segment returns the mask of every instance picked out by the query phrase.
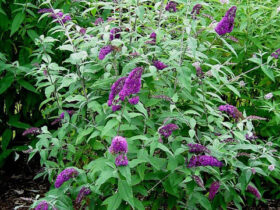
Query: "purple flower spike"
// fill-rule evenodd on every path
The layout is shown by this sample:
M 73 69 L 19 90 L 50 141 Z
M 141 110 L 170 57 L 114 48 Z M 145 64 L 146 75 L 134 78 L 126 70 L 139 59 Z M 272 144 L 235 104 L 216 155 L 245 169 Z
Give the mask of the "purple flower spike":
M 159 129 L 159 133 L 166 138 L 167 138 L 171 135 L 173 131 L 179 129 L 179 127 L 175 124 L 168 124 L 164 126 Z
M 210 187 L 209 194 L 209 199 L 212 200 L 213 200 L 215 196 L 219 189 L 220 185 L 221 184 L 217 181 L 215 182 L 213 182 Z
M 35 210 L 48 210 L 48 203 L 46 201 L 42 201 L 36 206 Z
M 106 46 L 102 48 L 101 49 L 99 53 L 99 60 L 103 60 L 107 55 L 113 51 L 113 47 L 111 45 L 107 45 L 109 46 Z
M 124 101 L 126 97 L 127 97 L 133 94 L 137 94 L 140 90 L 141 86 L 141 78 L 143 70 L 143 68 L 141 67 L 137 67 L 131 71 L 129 75 L 125 81 L 125 83 L 122 89 L 119 93 L 120 100 Z
M 83 187 L 82 186 L 81 190 L 80 190 L 75 202 L 77 203 L 75 204 L 80 204 L 81 202 L 85 196 L 90 194 L 91 192 L 91 190 L 89 188 Z
M 150 34 L 150 38 L 155 39 L 156 39 L 157 35 L 155 32 L 153 32 Z
M 246 140 L 252 141 L 258 139 L 258 138 L 259 137 L 254 134 L 251 135 L 251 136 L 248 134 L 245 135 Z
M 203 180 L 198 176 L 194 175 L 192 177 L 195 182 L 196 182 L 198 186 L 204 189 L 205 189 Z
M 206 153 L 210 153 L 210 150 L 204 146 L 199 144 L 187 144 L 187 145 L 189 148 L 189 152 L 192 153 L 201 153 L 205 152 Z
M 122 105 L 112 105 L 112 111 L 115 112 L 121 109 L 122 107 Z
M 196 4 L 193 8 L 191 12 L 191 14 L 194 20 L 195 19 L 197 14 L 198 16 L 200 13 L 201 8 L 202 10 L 202 5 L 200 4 Z
M 86 32 L 86 28 L 80 28 L 80 32 L 79 30 L 80 34 L 84 35 Z
M 108 106 L 112 106 L 113 103 L 115 98 L 123 88 L 125 83 L 125 80 L 128 78 L 126 77 L 122 77 L 120 78 L 112 85 L 110 94 L 109 95 Z
M 162 69 L 169 67 L 160 61 L 153 61 L 153 65 L 159 70 L 164 70 Z
M 62 184 L 72 178 L 77 176 L 78 175 L 78 171 L 75 169 L 73 168 L 69 168 L 64 170 L 57 176 L 55 184 L 55 188 L 59 188 Z
M 177 10 L 176 5 L 177 7 L 177 3 L 173 1 L 172 1 L 168 2 L 168 3 L 165 8 L 166 11 L 172 12 L 176 12 Z
M 236 107 L 228 104 L 224 105 L 220 105 L 219 107 L 219 111 L 223 111 L 225 112 L 232 117 L 236 119 L 241 118 L 243 117 L 241 113 L 240 113 Z
M 250 185 L 248 185 L 247 190 L 254 195 L 257 199 L 261 199 L 261 196 L 258 190 L 254 187 Z
M 117 28 L 114 28 L 110 30 L 110 40 L 112 41 L 114 39 L 120 39 L 120 35 L 121 29 Z
M 28 134 L 40 134 L 41 132 L 42 131 L 38 128 L 36 127 L 32 127 L 27 129 L 21 134 L 24 136 Z
M 209 166 L 222 167 L 223 165 L 223 163 L 218 160 L 214 157 L 206 155 L 202 155 L 198 156 L 192 156 L 189 162 L 188 166 L 189 168 L 193 167 L 204 166 Z
M 217 25 L 215 29 L 215 30 L 220 36 L 225 34 L 228 33 L 232 32 L 234 25 L 234 21 L 236 13 L 237 8 L 238 7 L 234 6 L 227 11 L 225 15 L 222 19 Z
M 38 11 L 39 14 L 46 13 L 53 13 L 54 12 L 53 9 L 48 8 L 44 8 L 39 10 Z
M 105 21 L 101 18 L 97 18 L 95 21 L 95 23 L 94 23 L 96 26 L 103 23 Z
M 138 104 L 139 100 L 139 96 L 135 96 L 137 97 L 132 97 L 134 98 L 129 99 L 129 103 L 132 105 L 134 105 Z
M 128 147 L 127 142 L 125 138 L 121 136 L 117 136 L 113 138 L 111 145 L 109 148 L 109 152 L 112 154 L 125 153 L 127 153 L 128 149 Z
M 118 166 L 127 166 L 128 164 L 128 160 L 126 156 L 127 155 L 121 154 L 117 156 L 115 160 L 115 165 Z

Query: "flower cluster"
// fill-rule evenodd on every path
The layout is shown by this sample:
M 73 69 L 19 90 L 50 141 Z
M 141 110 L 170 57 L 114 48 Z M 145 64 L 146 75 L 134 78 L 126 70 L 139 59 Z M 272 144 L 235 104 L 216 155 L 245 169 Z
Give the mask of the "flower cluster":
M 177 7 L 177 3 L 173 1 L 172 1 L 168 2 L 168 3 L 165 8 L 166 11 L 172 12 L 176 12 L 177 10 L 176 5 Z
M 169 97 L 165 95 L 153 95 L 151 96 L 152 98 L 161 99 L 165 101 L 168 101 L 172 104 L 174 104 L 173 100 Z
M 113 138 L 111 145 L 109 149 L 109 152 L 112 154 L 117 154 L 119 155 L 115 158 L 115 162 L 116 166 L 124 166 L 128 165 L 128 160 L 126 156 L 126 154 L 128 151 L 128 147 L 127 142 L 125 138 L 120 136 L 117 136 Z
M 153 60 L 153 65 L 159 70 L 164 70 L 162 69 L 169 67 L 167 65 L 160 61 L 156 60 L 154 62 Z
M 129 97 L 130 95 L 139 93 L 141 86 L 141 78 L 143 70 L 143 68 L 141 67 L 137 67 L 131 71 L 129 75 L 126 79 L 124 85 L 122 89 L 119 93 L 120 100 L 124 101 L 126 97 Z
M 80 32 L 81 35 L 85 35 L 86 33 L 86 28 L 80 28 L 79 32 Z
M 252 141 L 258 139 L 258 135 L 257 137 L 254 133 L 252 135 L 246 134 L 245 137 L 247 140 Z
M 50 13 L 50 17 L 52 17 L 54 19 L 59 19 L 55 22 L 59 22 L 60 19 L 63 23 L 67 23 L 66 22 L 71 20 L 71 16 L 67 15 L 64 15 L 64 13 L 60 11 L 56 13 L 53 9 L 49 9 L 46 8 L 42 9 L 41 9 L 37 12 L 41 14 L 44 13 Z
M 47 202 L 46 201 L 42 201 L 36 206 L 35 210 L 48 210 L 48 206 L 49 206 Z
M 229 4 L 229 0 L 220 0 L 220 3 L 223 4 Z
M 139 100 L 139 96 L 135 96 L 135 97 L 129 99 L 128 102 L 132 105 L 134 105 L 138 104 Z
M 210 150 L 204 146 L 200 144 L 187 144 L 187 145 L 189 148 L 189 152 L 192 153 L 204 153 L 202 152 L 206 153 L 210 153 Z
M 201 155 L 197 156 L 192 156 L 188 164 L 189 169 L 190 168 L 192 167 L 203 166 L 209 166 L 222 167 L 223 165 L 224 164 L 215 158 L 216 157 L 205 155 Z
M 227 11 L 225 15 L 222 19 L 217 25 L 215 29 L 216 32 L 220 35 L 226 35 L 224 34 L 228 33 L 232 32 L 234 25 L 234 21 L 236 13 L 237 8 L 238 7 L 234 6 Z
M 55 188 L 59 188 L 62 184 L 72 178 L 77 176 L 78 175 L 78 171 L 76 169 L 72 168 L 68 168 L 64 170 L 57 176 L 55 184 Z
M 228 138 L 223 140 L 220 142 L 227 143 L 232 143 L 236 142 L 236 140 L 232 138 Z
M 262 198 L 261 197 L 261 196 L 258 190 L 254 187 L 250 185 L 248 185 L 247 190 L 251 193 L 258 199 Z
M 62 118 L 63 120 L 65 116 L 65 112 L 62 112 L 60 115 L 60 117 L 54 120 L 51 124 L 52 125 L 54 125 L 60 122 L 61 122 Z M 69 115 L 70 116 L 71 116 L 76 112 L 73 110 L 66 110 L 66 111 Z
M 103 23 L 105 21 L 101 18 L 97 18 L 95 21 L 95 23 L 94 23 L 96 26 Z
M 99 60 L 103 60 L 107 55 L 113 51 L 113 47 L 110 45 L 102 47 L 99 53 L 99 58 L 98 56 Z
M 225 105 L 220 105 L 219 107 L 219 111 L 223 111 L 227 113 L 229 115 L 235 119 L 238 119 L 243 117 L 242 114 L 243 113 L 240 113 L 236 107 L 232 105 L 227 104 Z
M 192 18 L 195 19 L 196 19 L 196 15 L 199 15 L 200 13 L 201 8 L 202 10 L 202 5 L 200 4 L 196 4 L 193 8 L 191 12 Z
M 160 135 L 165 137 L 166 138 L 167 138 L 171 135 L 173 131 L 179 129 L 179 127 L 175 124 L 168 124 L 160 128 L 158 132 L 160 133 Z
M 198 176 L 194 175 L 192 177 L 195 182 L 196 182 L 198 186 L 204 189 L 205 189 L 203 180 Z
M 202 78 L 204 77 L 204 72 L 203 72 L 201 67 L 200 66 L 199 62 L 196 62 L 192 64 L 195 68 L 196 69 L 196 73 L 197 77 Z
M 210 187 L 209 194 L 209 199 L 212 200 L 213 200 L 215 196 L 219 189 L 220 185 L 221 184 L 217 181 L 215 182 L 213 182 Z
M 120 39 L 120 35 L 121 29 L 118 28 L 114 28 L 110 30 L 110 39 L 111 41 L 115 39 Z
M 90 194 L 91 192 L 92 191 L 88 188 L 84 187 L 82 187 L 80 191 L 79 192 L 79 193 L 76 198 L 76 202 L 75 200 L 76 204 L 82 203 L 81 202 L 85 196 Z
M 41 132 L 40 128 L 34 127 L 32 127 L 27 129 L 21 134 L 24 136 L 28 134 L 40 134 Z
M 276 59 L 278 59 L 280 54 L 280 48 L 278 49 L 274 52 L 270 55 Z
M 269 93 L 267 94 L 263 97 L 267 100 L 271 99 L 273 97 L 273 93 Z

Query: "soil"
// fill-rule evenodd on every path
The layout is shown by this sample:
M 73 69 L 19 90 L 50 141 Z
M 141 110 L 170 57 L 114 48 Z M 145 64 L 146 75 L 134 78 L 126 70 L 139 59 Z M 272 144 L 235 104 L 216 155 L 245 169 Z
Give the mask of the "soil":
M 5 162 L 5 164 L 0 170 L 0 209 L 3 210 L 27 210 L 37 197 L 43 197 L 45 192 L 47 192 L 49 188 L 49 184 L 47 180 L 44 180 L 40 178 L 35 180 L 33 179 L 36 175 L 41 169 L 38 156 L 34 156 L 32 160 L 27 164 L 28 154 L 20 153 L 17 161 L 14 161 L 15 156 L 11 155 Z

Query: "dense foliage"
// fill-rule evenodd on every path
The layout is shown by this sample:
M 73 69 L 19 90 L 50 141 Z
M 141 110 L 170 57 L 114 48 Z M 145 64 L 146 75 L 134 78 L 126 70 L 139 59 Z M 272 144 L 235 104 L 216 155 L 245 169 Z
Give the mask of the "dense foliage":
M 120 0 L 116 1 L 80 1 L 54 1 L 40 1 L 41 5 L 29 4 L 31 13 L 21 9 L 18 14 L 24 17 L 34 16 L 31 22 L 25 23 L 15 16 L 12 25 L 42 27 L 37 36 L 31 37 L 36 48 L 32 50 L 30 69 L 8 65 L 21 71 L 14 76 L 22 75 L 35 81 L 35 88 L 22 82 L 20 86 L 39 95 L 40 105 L 35 112 L 40 111 L 46 123 L 42 126 L 38 123 L 30 123 L 33 127 L 26 130 L 23 135 L 36 136 L 37 142 L 31 145 L 30 159 L 39 152 L 44 171 L 35 177 L 45 176 L 53 184 L 46 196 L 35 201 L 32 207 L 39 209 L 131 209 L 212 209 L 234 207 L 241 209 L 246 205 L 256 205 L 269 199 L 280 199 L 280 191 L 275 187 L 279 182 L 279 156 L 277 152 L 279 145 L 279 81 L 277 34 L 279 26 L 277 1 L 187 1 L 183 0 L 161 1 Z M 9 87 L 5 81 L 10 74 L 9 68 L 3 68 L 0 90 Z M 12 26 L 11 34 L 15 33 Z

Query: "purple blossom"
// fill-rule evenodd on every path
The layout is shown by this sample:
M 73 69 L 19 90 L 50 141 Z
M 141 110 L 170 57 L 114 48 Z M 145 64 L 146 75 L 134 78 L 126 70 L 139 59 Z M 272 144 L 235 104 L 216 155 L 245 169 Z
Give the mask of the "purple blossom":
M 121 29 L 117 28 L 114 28 L 110 30 L 110 40 L 112 41 L 114 39 L 119 39 L 120 37 L 120 35 Z
M 278 59 L 280 54 L 280 48 L 278 49 L 274 52 L 270 55 L 276 59 Z
M 209 199 L 212 200 L 213 200 L 215 196 L 219 189 L 220 185 L 221 184 L 217 181 L 215 182 L 213 182 L 210 187 L 209 194 Z
M 128 101 L 131 105 L 135 105 L 138 104 L 139 100 L 139 96 L 135 96 L 137 97 L 130 98 Z
M 150 35 L 150 38 L 154 39 L 155 40 L 156 40 L 157 34 L 154 32 L 153 31 Z
M 71 116 L 76 112 L 73 110 L 66 110 L 66 111 L 69 115 L 70 116 Z M 60 119 L 64 119 L 65 115 L 65 112 L 62 112 L 60 115 Z
M 49 206 L 47 202 L 46 201 L 42 201 L 36 206 L 35 210 L 48 210 L 48 206 Z
M 151 40 L 147 41 L 144 43 L 154 45 L 156 44 L 156 41 L 154 40 Z
M 85 35 L 86 31 L 86 28 L 80 28 L 79 32 L 81 33 L 79 34 Z
M 203 72 L 201 67 L 200 66 L 199 62 L 196 62 L 192 64 L 195 68 L 196 69 L 196 73 L 197 77 L 201 78 L 204 77 L 204 72 Z
M 210 150 L 204 146 L 200 144 L 187 144 L 187 145 L 189 148 L 189 152 L 192 153 L 201 153 L 205 152 L 206 153 L 210 153 Z
M 124 101 L 126 97 L 127 97 L 133 94 L 137 94 L 140 90 L 141 86 L 141 78 L 143 70 L 143 68 L 141 67 L 137 67 L 131 71 L 129 75 L 125 81 L 124 85 L 122 89 L 119 93 L 120 100 Z
M 107 55 L 113 51 L 113 47 L 111 45 L 107 45 L 109 46 L 102 47 L 99 53 L 99 60 L 103 60 Z
M 209 166 L 222 167 L 223 165 L 224 164 L 215 158 L 216 157 L 205 155 L 202 155 L 198 156 L 192 156 L 189 162 L 188 166 L 189 168 L 193 167 L 202 166 Z
M 172 12 L 176 12 L 178 10 L 176 9 L 177 3 L 173 1 L 169 1 L 171 2 L 168 2 L 165 8 L 166 11 Z
M 173 131 L 179 129 L 179 127 L 175 124 L 168 124 L 160 128 L 158 132 L 162 135 L 160 136 L 165 136 L 163 137 L 167 138 L 171 135 Z
M 54 12 L 53 9 L 47 8 L 42 8 L 44 9 L 39 9 L 38 12 L 39 14 L 46 13 L 53 13 Z
M 216 32 L 220 35 L 224 35 L 224 34 L 232 32 L 234 25 L 234 21 L 236 13 L 237 8 L 238 7 L 234 6 L 227 11 L 225 15 L 222 19 L 217 25 L 215 29 Z
M 260 117 L 260 116 L 251 115 L 249 116 L 245 119 L 256 120 L 267 120 L 267 118 Z
M 116 20 L 114 19 L 116 18 L 108 17 L 107 20 L 109 22 Z
M 67 15 L 64 16 L 64 13 L 60 11 L 61 12 L 54 13 L 54 12 L 49 16 L 52 17 L 54 19 L 59 19 L 55 22 L 59 22 L 60 19 L 63 23 L 67 23 L 66 22 L 71 20 L 71 16 Z
M 201 8 L 202 10 L 202 5 L 200 4 L 196 4 L 193 8 L 191 12 L 192 18 L 195 19 L 197 14 L 198 16 L 200 13 Z
M 76 198 L 76 202 L 75 200 L 76 204 L 82 203 L 81 202 L 85 196 L 90 194 L 91 192 L 92 191 L 88 188 L 84 187 L 82 187 L 80 191 L 79 192 L 79 193 Z
M 40 134 L 41 132 L 40 128 L 34 127 L 33 127 L 26 129 L 22 134 L 22 136 L 24 136 L 28 134 Z
M 250 185 L 248 185 L 247 190 L 251 193 L 258 199 L 262 198 L 261 197 L 261 196 L 258 190 L 254 187 Z
M 225 105 L 220 105 L 219 107 L 219 111 L 223 111 L 225 112 L 232 117 L 236 119 L 237 119 L 242 116 L 242 115 L 235 106 L 227 104 Z
M 123 88 L 125 83 L 125 80 L 128 78 L 126 77 L 122 77 L 120 78 L 112 85 L 110 94 L 109 95 L 108 106 L 112 106 L 113 103 L 115 98 Z
M 273 93 L 269 93 L 267 94 L 263 97 L 267 100 L 271 99 L 273 97 Z
M 112 105 L 112 111 L 115 112 L 121 109 L 122 107 L 122 105 Z
M 115 159 L 115 165 L 118 166 L 127 166 L 128 164 L 128 160 L 126 156 L 126 155 L 123 154 L 119 154 Z
M 153 65 L 159 70 L 163 70 L 164 68 L 169 67 L 162 62 L 157 60 L 155 61 L 153 61 Z
M 172 104 L 175 104 L 171 98 L 165 95 L 154 95 L 150 96 L 153 98 L 160 99 L 165 100 L 163 101 L 168 101 Z
M 268 168 L 271 172 L 272 171 L 275 169 L 275 166 L 273 165 L 269 165 Z
M 254 134 L 251 135 L 247 134 L 245 136 L 246 139 L 252 141 L 258 139 L 258 138 L 259 137 Z
M 94 24 L 97 26 L 98 25 L 103 23 L 104 21 L 101 17 L 96 19 Z
M 55 183 L 55 188 L 59 188 L 62 184 L 72 178 L 77 176 L 78 175 L 78 171 L 76 169 L 72 168 L 68 168 L 64 170 L 57 176 Z
M 255 168 L 251 168 L 251 171 L 253 175 L 257 172 L 256 171 Z
M 125 138 L 121 136 L 117 136 L 113 138 L 111 145 L 109 148 L 109 152 L 112 154 L 125 153 L 127 153 L 128 149 L 128 147 L 127 142 Z
M 198 176 L 194 175 L 192 177 L 194 181 L 198 184 L 198 186 L 204 189 L 205 189 L 203 180 Z
M 135 57 L 139 56 L 139 53 L 137 52 L 133 52 L 129 54 L 131 55 L 129 56 Z

